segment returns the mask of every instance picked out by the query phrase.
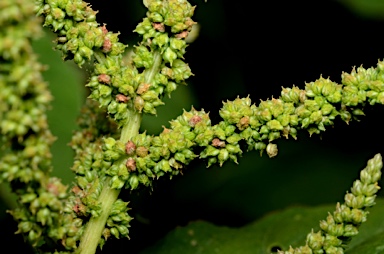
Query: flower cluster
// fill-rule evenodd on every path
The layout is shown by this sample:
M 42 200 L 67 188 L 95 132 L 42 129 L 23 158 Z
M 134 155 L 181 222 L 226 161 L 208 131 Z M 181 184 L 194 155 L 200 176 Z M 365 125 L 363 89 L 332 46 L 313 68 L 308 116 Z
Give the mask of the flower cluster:
M 129 210 L 128 206 L 127 208 L 128 202 L 125 202 L 120 199 L 119 199 L 114 202 L 114 203 L 110 212 L 110 214 L 107 221 L 106 226 L 103 231 L 103 237 L 105 238 L 101 238 L 101 242 L 98 244 L 102 247 L 107 239 L 112 235 L 118 239 L 121 237 L 127 237 L 129 238 L 128 234 L 129 232 L 128 228 L 129 226 L 129 222 L 133 219 L 128 215 L 127 211 Z
M 188 65 L 182 61 L 186 46 L 185 40 L 194 23 L 191 18 L 194 8 L 186 1 L 173 0 L 167 1 L 147 1 L 148 9 L 147 17 L 137 27 L 135 31 L 143 36 L 143 41 L 134 48 L 133 64 L 124 62 L 122 57 L 126 46 L 118 41 L 118 35 L 108 31 L 105 25 L 101 26 L 96 22 L 96 12 L 87 4 L 80 0 L 57 0 L 53 1 L 39 0 L 37 4 L 37 14 L 44 16 L 44 25 L 49 27 L 60 35 L 56 41 L 56 48 L 62 51 L 64 59 L 72 59 L 80 66 L 96 58 L 95 68 L 87 85 L 91 90 L 90 98 L 99 102 L 117 122 L 121 126 L 125 125 L 129 115 L 128 110 L 156 114 L 156 107 L 163 104 L 161 99 L 165 93 L 169 95 L 192 74 Z
M 54 139 L 48 128 L 46 112 L 51 100 L 51 96 L 41 75 L 43 68 L 37 61 L 30 42 L 35 36 L 41 34 L 39 20 L 34 17 L 32 4 L 27 1 L 3 0 L 0 4 L 0 66 L 1 73 L 0 78 L 0 132 L 2 133 L 0 167 L 0 181 L 10 182 L 12 189 L 18 196 L 20 206 L 10 212 L 18 222 L 18 233 L 23 233 L 26 239 L 30 244 L 38 249 L 50 242 L 57 242 L 62 240 L 70 230 L 68 225 L 71 221 L 66 219 L 61 213 L 66 195 L 66 187 L 56 178 L 48 178 L 51 170 L 51 158 L 50 147 Z
M 133 190 L 141 185 L 151 186 L 153 180 L 165 175 L 172 177 L 179 174 L 195 158 L 207 159 L 208 166 L 216 164 L 222 165 L 229 160 L 236 163 L 244 149 L 264 151 L 272 158 L 279 152 L 274 141 L 282 137 L 292 137 L 296 139 L 298 130 L 305 129 L 312 135 L 321 133 L 339 117 L 346 123 L 364 114 L 364 105 L 384 104 L 384 62 L 379 62 L 376 68 L 354 68 L 351 73 L 343 73 L 341 85 L 321 77 L 304 88 L 282 88 L 281 97 L 263 101 L 258 105 L 253 104 L 249 97 L 225 102 L 219 113 L 223 120 L 213 125 L 208 114 L 193 108 L 172 121 L 159 135 L 153 136 L 138 132 L 142 113 L 156 114 L 156 107 L 163 104 L 162 97 L 169 95 L 192 74 L 188 64 L 183 61 L 187 45 L 185 39 L 195 23 L 191 18 L 195 8 L 185 0 L 145 0 L 147 15 L 134 31 L 142 36 L 142 41 L 134 47 L 131 62 L 124 62 L 123 55 L 127 47 L 118 41 L 118 34 L 109 32 L 106 27 L 96 22 L 96 12 L 86 3 L 81 0 L 36 0 L 36 13 L 44 19 L 44 24 L 58 34 L 55 47 L 61 51 L 64 59 L 73 59 L 80 67 L 89 61 L 93 68 L 88 84 L 90 97 L 95 103 L 87 102 L 79 123 L 81 130 L 75 133 L 70 145 L 75 150 L 75 161 L 72 169 L 76 174 L 76 184 L 67 195 L 66 188 L 57 179 L 47 177 L 51 167 L 49 148 L 54 139 L 48 129 L 45 113 L 51 97 L 40 75 L 42 68 L 37 62 L 30 46 L 30 39 L 39 32 L 37 18 L 31 18 L 31 5 L 14 0 L 5 0 L 0 3 L 0 43 L 1 76 L 0 81 L 0 101 L 4 102 L 0 107 L 0 127 L 3 145 L 1 150 L 0 181 L 8 180 L 20 197 L 21 208 L 10 213 L 20 222 L 18 232 L 25 233 L 29 242 L 37 248 L 49 243 L 59 243 L 58 251 L 71 251 L 103 245 L 110 236 L 127 238 L 130 219 L 128 203 L 117 199 L 119 191 L 123 187 Z M 336 211 L 320 224 L 322 231 L 308 235 L 306 246 L 295 250 L 291 248 L 290 253 L 303 253 L 308 249 L 316 253 L 329 252 L 342 253 L 346 239 L 356 234 L 358 226 L 367 218 L 363 208 L 373 205 L 381 166 L 381 158 L 378 154 L 362 172 L 360 181 L 355 182 L 352 192 L 346 195 L 345 204 L 336 206 Z M 88 234 L 97 234 L 96 241 L 87 239 Z M 110 204 L 101 203 L 107 199 Z M 100 231 L 93 232 L 94 227 Z
M 83 231 L 82 227 L 89 218 L 93 217 L 97 218 L 100 214 L 102 207 L 99 200 L 100 194 L 104 186 L 107 171 L 112 165 L 110 157 L 114 157 L 114 154 L 105 154 L 102 147 L 106 145 L 102 138 L 109 140 L 115 138 L 119 135 L 118 128 L 115 122 L 111 119 L 107 118 L 107 114 L 104 109 L 99 107 L 98 103 L 88 99 L 81 112 L 78 122 L 80 129 L 74 134 L 70 145 L 75 152 L 75 157 L 74 164 L 72 168 L 76 175 L 76 183 L 72 188 L 72 194 L 69 198 L 64 211 L 68 214 L 71 214 L 72 218 L 78 220 L 78 225 L 82 225 L 77 229 L 77 234 L 72 237 L 73 243 L 73 247 L 77 248 L 77 243 L 82 235 Z M 103 246 L 106 240 L 112 235 L 118 238 L 121 236 L 128 237 L 128 232 L 129 222 L 132 218 L 127 213 L 128 210 L 127 203 L 117 199 L 113 205 L 106 227 L 103 232 L 103 237 L 98 245 Z
M 108 150 L 107 154 L 116 153 L 112 161 L 118 161 L 108 172 L 114 179 L 114 187 L 118 189 L 124 187 L 134 189 L 141 183 L 148 186 L 151 179 L 157 178 L 167 173 L 174 176 L 193 159 L 199 157 L 208 161 L 208 167 L 214 164 L 220 165 L 229 160 L 237 162 L 238 156 L 242 154 L 244 147 L 248 150 L 266 151 L 269 157 L 277 156 L 278 150 L 277 145 L 272 142 L 282 137 L 296 139 L 298 130 L 305 129 L 311 134 L 320 134 L 328 126 L 333 125 L 336 118 L 340 118 L 347 123 L 355 118 L 364 115 L 363 110 L 366 104 L 384 103 L 384 63 L 379 61 L 376 68 L 365 69 L 360 67 L 342 75 L 342 84 L 338 84 L 322 77 L 313 82 L 307 83 L 304 90 L 297 87 L 283 88 L 279 98 L 261 101 L 259 105 L 252 104 L 251 98 L 237 98 L 233 101 L 224 102 L 222 108 L 219 113 L 223 120 L 216 125 L 212 125 L 208 114 L 203 111 L 192 110 L 184 113 L 175 120 L 170 122 L 170 128 L 165 128 L 163 132 L 157 136 L 150 136 L 143 133 L 130 141 L 130 153 L 124 153 L 124 145 L 121 141 L 109 140 L 113 145 L 108 147 L 104 152 Z
M 343 254 L 347 243 L 350 241 L 352 237 L 358 234 L 358 229 L 361 224 L 367 220 L 368 211 L 364 209 L 373 206 L 375 203 L 375 195 L 380 188 L 377 183 L 381 177 L 381 169 L 383 165 L 381 155 L 377 154 L 373 158 L 369 160 L 366 168 L 361 171 L 360 176 L 360 180 L 356 180 L 351 189 L 351 193 L 347 193 L 345 196 L 345 203 L 341 205 L 337 202 L 336 209 L 333 214 L 329 213 L 328 217 L 324 220 L 320 221 L 320 226 L 321 230 L 315 233 L 313 230 L 307 235 L 306 245 L 295 249 L 291 247 L 288 251 L 281 251 L 278 253 L 285 254 L 324 253 L 332 253 Z

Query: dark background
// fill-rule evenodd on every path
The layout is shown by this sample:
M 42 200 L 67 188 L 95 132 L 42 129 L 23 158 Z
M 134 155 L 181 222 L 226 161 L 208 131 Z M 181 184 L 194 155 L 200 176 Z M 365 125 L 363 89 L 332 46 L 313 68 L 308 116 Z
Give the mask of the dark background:
M 144 121 L 143 128 L 157 131 L 160 126 L 181 113 L 183 107 L 189 110 L 191 102 L 195 108 L 209 110 L 213 123 L 219 122 L 218 113 L 223 100 L 250 95 L 254 102 L 280 96 L 281 86 L 288 87 L 295 85 L 303 88 L 306 82 L 314 81 L 321 75 L 339 83 L 342 71 L 350 72 L 353 66 L 374 67 L 379 59 L 384 57 L 382 38 L 383 20 L 356 15 L 338 1 L 265 1 L 261 2 L 219 1 L 193 1 L 197 6 L 194 19 L 202 26 L 197 40 L 188 47 L 185 57 L 195 75 L 188 82 L 188 86 L 178 98 L 176 93 L 172 98 L 179 106 L 168 112 L 167 107 L 159 112 L 157 119 Z M 298 140 L 277 140 L 280 153 L 276 158 L 270 159 L 255 152 L 246 152 L 239 161 L 239 166 L 229 162 L 222 167 L 205 168 L 205 162 L 194 162 L 184 170 L 184 175 L 171 180 L 161 179 L 154 183 L 153 190 L 142 190 L 132 193 L 124 191 L 121 197 L 130 201 L 131 215 L 136 219 L 131 222 L 130 240 L 111 240 L 105 245 L 103 253 L 137 253 L 143 248 L 150 245 L 176 226 L 182 226 L 193 220 L 207 220 L 219 225 L 242 226 L 272 211 L 294 205 L 314 205 L 342 201 L 343 196 L 367 161 L 376 153 L 383 152 L 383 128 L 378 116 L 384 113 L 382 106 L 368 107 L 361 122 L 351 122 L 348 126 L 342 122 L 336 122 L 335 126 L 320 136 L 309 138 L 307 132 L 300 133 Z M 121 40 L 132 45 L 136 43 L 136 35 L 131 32 L 146 13 L 139 1 L 100 1 L 90 1 L 94 9 L 99 10 L 98 23 L 107 23 L 108 30 L 121 32 Z M 9 215 L 4 214 L 0 225 L 3 244 L 13 244 L 16 252 L 26 253 L 20 236 L 10 239 L 17 227 Z M 56 161 L 55 174 L 68 175 L 70 164 L 64 166 Z M 60 109 L 58 104 L 51 114 Z M 55 84 L 50 82 L 51 87 L 55 91 Z M 56 159 L 61 152 L 56 149 Z M 56 135 L 60 136 L 61 131 L 56 131 Z

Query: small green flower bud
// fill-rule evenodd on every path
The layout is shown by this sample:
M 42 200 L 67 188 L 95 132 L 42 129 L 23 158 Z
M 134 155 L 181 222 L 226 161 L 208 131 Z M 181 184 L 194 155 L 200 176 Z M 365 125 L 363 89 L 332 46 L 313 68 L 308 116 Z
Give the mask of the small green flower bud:
M 320 231 L 316 233 L 313 232 L 313 229 L 312 231 L 307 237 L 307 243 L 310 248 L 315 250 L 320 249 L 323 247 L 324 237 L 321 233 Z
M 216 164 L 217 162 L 217 157 L 211 157 L 208 159 L 207 168 L 211 166 L 212 165 Z
M 376 195 L 373 196 L 365 197 L 364 203 L 364 207 L 370 207 L 375 205 L 376 204 L 375 201 Z
M 38 196 L 34 193 L 25 193 L 27 194 L 23 194 L 21 197 L 21 202 L 24 203 L 29 203 L 36 199 L 37 197 Z
M 85 62 L 85 61 L 79 52 L 77 52 L 76 54 L 75 52 L 74 58 L 74 62 L 80 66 L 82 66 Z
M 321 109 L 322 116 L 323 115 L 328 115 L 334 110 L 334 106 L 328 103 L 327 103 L 323 105 Z
M 354 74 L 355 72 L 355 66 L 352 71 L 352 74 L 347 73 L 343 72 L 342 75 L 342 84 L 349 86 L 356 85 L 358 85 L 358 81 Z
M 121 235 L 124 237 L 128 237 L 128 235 L 129 231 L 127 227 L 123 225 L 117 225 L 116 227 Z
M 218 160 L 221 167 L 225 161 L 228 160 L 229 156 L 229 154 L 228 150 L 224 149 L 220 149 L 219 151 L 218 158 Z
M 179 50 L 179 51 L 185 48 L 186 44 L 185 40 L 181 40 L 176 38 L 171 38 L 170 41 L 170 47 L 175 50 Z
M 284 127 L 281 124 L 278 120 L 272 120 L 267 122 L 267 127 L 271 130 L 283 130 Z
M 152 42 L 153 44 L 158 45 L 161 49 L 165 44 L 166 46 L 169 40 L 168 34 L 164 33 L 165 34 L 161 34 L 153 39 Z
M 237 144 L 241 139 L 242 141 L 242 138 L 240 134 L 235 133 L 233 134 L 226 139 L 226 141 L 230 144 Z
M 83 46 L 81 47 L 80 47 L 78 51 L 82 57 L 86 58 L 86 59 L 90 60 L 93 54 L 93 51 L 89 48 L 87 46 Z
M 352 112 L 353 115 L 358 116 L 365 116 L 365 113 L 360 109 L 354 109 Z
M 150 186 L 151 182 L 148 177 L 148 176 L 144 174 L 140 174 L 138 178 L 139 178 L 139 182 L 145 186 Z
M 279 138 L 280 138 L 281 135 L 280 132 L 273 131 L 275 132 L 271 132 L 268 134 L 268 138 L 269 142 L 270 142 Z
M 260 150 L 261 152 L 268 146 L 264 143 L 262 142 L 259 142 L 255 143 L 255 147 L 254 145 L 255 150 Z
M 345 204 L 350 207 L 353 208 L 363 208 L 364 206 L 365 199 L 364 196 L 355 196 L 351 193 L 347 193 L 345 196 Z
M 116 237 L 118 240 L 120 236 L 120 235 L 119 231 L 116 227 L 112 227 L 110 230 L 110 233 Z
M 171 67 L 173 62 L 176 58 L 177 60 L 177 55 L 169 46 L 165 51 L 163 55 L 163 57 L 164 61 L 169 62 L 171 65 Z
M 322 112 L 323 111 L 319 110 L 314 112 L 310 115 L 309 120 L 310 121 L 308 122 L 313 123 L 319 124 L 322 120 Z
M 33 223 L 29 221 L 21 221 L 18 225 L 18 231 L 15 233 L 26 233 L 32 230 L 33 228 Z
M 150 12 L 148 16 L 149 19 L 153 22 L 163 22 L 164 18 L 163 17 L 160 13 L 156 12 Z
M 235 145 L 227 144 L 225 147 L 227 151 L 231 154 L 235 154 L 240 153 L 241 155 L 242 151 L 237 143 L 237 145 Z
M 346 237 L 352 237 L 358 234 L 358 230 L 356 226 L 350 224 L 346 224 L 344 228 L 344 232 L 343 236 Z
M 128 180 L 128 183 L 131 188 L 131 190 L 136 189 L 138 187 L 139 183 L 139 178 L 135 175 L 131 175 Z
M 334 236 L 339 237 L 339 236 L 343 236 L 344 232 L 344 225 L 342 224 L 334 224 L 329 226 L 328 231 L 327 233 Z
M 352 194 L 357 196 L 358 195 L 362 195 L 363 189 L 363 184 L 359 181 L 361 180 L 357 180 L 353 183 L 353 187 L 351 189 Z
M 366 212 L 362 210 L 357 208 L 352 208 L 350 214 L 350 218 L 349 218 L 353 224 L 358 225 L 366 221 L 367 219 L 367 212 Z
M 50 211 L 48 208 L 43 208 L 39 210 L 36 216 L 36 220 L 42 224 L 43 225 L 51 225 L 52 223 L 52 219 Z
M 201 152 L 200 157 L 200 158 L 204 158 L 217 156 L 220 152 L 220 150 L 210 145 L 208 146 Z
M 326 234 L 324 241 L 324 248 L 328 248 L 332 246 L 333 247 L 341 246 L 342 242 L 342 240 L 341 240 L 336 236 L 328 234 Z M 339 253 L 337 252 L 330 252 L 326 251 L 326 253 Z
M 362 194 L 369 197 L 374 195 L 380 188 L 377 183 L 376 181 L 374 184 L 366 185 L 363 186 L 362 190 Z
M 111 188 L 114 189 L 121 189 L 124 185 L 124 181 L 120 179 L 120 178 L 116 175 L 112 177 L 111 182 Z

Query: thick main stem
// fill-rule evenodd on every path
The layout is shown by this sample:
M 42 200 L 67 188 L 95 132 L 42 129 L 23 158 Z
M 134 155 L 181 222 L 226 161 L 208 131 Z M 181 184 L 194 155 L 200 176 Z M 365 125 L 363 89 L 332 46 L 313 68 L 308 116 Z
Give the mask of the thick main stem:
M 82 237 L 81 242 L 79 246 L 78 253 L 83 254 L 92 254 L 96 253 L 96 250 L 111 209 L 114 203 L 117 199 L 121 189 L 112 189 L 110 181 L 111 181 L 111 177 L 107 177 L 104 182 L 103 188 L 98 201 L 102 206 L 101 214 L 97 217 L 92 217 L 88 223 Z M 141 114 L 137 112 L 130 110 L 130 115 L 127 124 L 123 127 L 121 137 L 120 139 L 125 142 L 137 135 L 140 127 L 141 119 Z
M 101 236 L 112 207 L 115 201 L 117 200 L 120 190 L 111 188 L 111 178 L 107 177 L 104 182 L 103 188 L 98 201 L 102 206 L 101 214 L 97 217 L 92 217 L 88 223 L 84 232 L 78 249 L 76 253 L 85 254 L 95 254 Z M 127 123 L 123 126 L 120 139 L 123 143 L 127 142 L 135 136 L 138 135 L 141 122 L 142 114 L 137 112 L 133 109 L 129 111 L 129 115 Z M 155 75 L 159 70 L 161 62 L 161 54 L 157 50 L 154 54 L 154 62 L 153 66 L 145 71 L 145 82 L 150 84 L 152 81 Z

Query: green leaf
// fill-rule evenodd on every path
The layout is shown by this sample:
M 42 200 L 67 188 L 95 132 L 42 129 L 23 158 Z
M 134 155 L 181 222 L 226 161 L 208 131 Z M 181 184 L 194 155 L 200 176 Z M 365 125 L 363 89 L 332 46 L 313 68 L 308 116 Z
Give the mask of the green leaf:
M 255 222 L 239 228 L 231 228 L 223 226 L 217 226 L 207 222 L 201 221 L 191 222 L 188 226 L 176 228 L 172 231 L 156 244 L 142 252 L 141 254 L 147 254 L 151 253 L 162 254 L 176 254 L 180 253 L 187 254 L 192 254 L 202 253 L 206 254 L 215 253 L 225 254 L 272 253 L 280 249 L 288 250 L 289 246 L 297 247 L 305 244 L 305 237 L 313 228 L 316 232 L 319 228 L 319 220 L 326 218 L 327 214 L 335 209 L 335 204 L 313 207 L 293 207 L 280 211 L 272 213 Z M 378 200 L 377 205 L 370 210 L 368 221 L 361 226 L 359 235 L 350 242 L 350 249 L 347 253 L 382 253 L 384 250 L 384 200 Z
M 380 0 L 341 0 L 339 1 L 356 14 L 362 16 L 366 18 L 378 19 L 382 20 L 384 17 L 384 1 Z
M 64 183 L 70 183 L 73 179 L 73 175 L 70 170 L 73 163 L 73 150 L 67 145 L 71 140 L 73 132 L 77 127 L 76 120 L 80 113 L 80 109 L 85 99 L 85 91 L 84 87 L 85 81 L 85 75 L 80 69 L 71 62 L 63 62 L 60 53 L 52 49 L 54 45 L 52 42 L 54 38 L 53 34 L 48 31 L 44 31 L 46 32 L 42 38 L 33 42 L 34 49 L 39 56 L 38 60 L 49 68 L 43 74 L 44 79 L 48 82 L 51 92 L 54 98 L 52 105 L 52 110 L 47 112 L 49 125 L 52 132 L 57 138 L 56 142 L 52 146 L 54 174 L 62 179 Z

